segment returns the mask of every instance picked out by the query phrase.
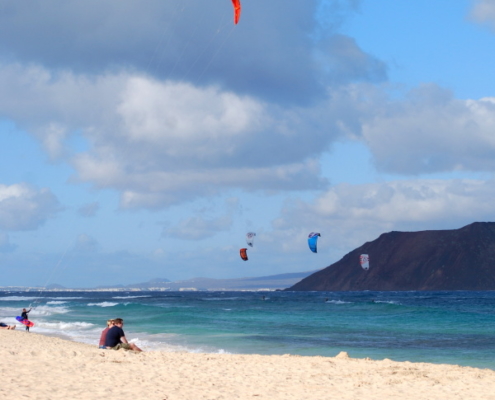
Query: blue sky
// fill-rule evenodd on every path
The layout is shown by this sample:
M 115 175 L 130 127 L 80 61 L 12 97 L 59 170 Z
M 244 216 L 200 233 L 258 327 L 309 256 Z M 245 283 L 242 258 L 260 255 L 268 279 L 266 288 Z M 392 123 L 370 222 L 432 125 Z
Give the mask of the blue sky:
M 231 1 L 153 0 L 107 0 L 93 1 L 57 0 L 12 2 L 0 0 L 0 272 L 0 285 L 42 285 L 57 283 L 72 287 L 136 283 L 159 277 L 177 281 L 195 277 L 230 278 L 316 270 L 330 265 L 355 248 L 391 230 L 456 229 L 475 221 L 494 220 L 495 120 L 495 0 L 424 1 L 344 0 L 243 1 L 241 20 L 234 27 Z M 257 233 L 254 247 L 248 251 L 249 262 L 242 262 L 238 253 L 249 230 Z M 306 240 L 309 231 L 321 232 L 318 254 L 310 253 Z

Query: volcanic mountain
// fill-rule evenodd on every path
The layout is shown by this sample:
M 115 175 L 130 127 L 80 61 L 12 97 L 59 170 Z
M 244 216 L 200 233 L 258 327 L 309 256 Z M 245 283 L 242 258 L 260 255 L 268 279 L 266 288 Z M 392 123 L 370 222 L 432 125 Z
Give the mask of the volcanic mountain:
M 401 291 L 412 290 L 425 291 L 448 290 L 495 290 L 495 222 L 476 222 L 462 228 L 453 230 L 433 230 L 413 232 L 402 232 L 394 231 L 383 234 L 373 241 L 364 244 L 346 255 L 339 261 L 307 277 L 286 290 L 293 291 L 359 291 L 363 290 L 390 291 Z M 360 254 L 369 254 L 369 270 L 364 270 L 360 264 Z

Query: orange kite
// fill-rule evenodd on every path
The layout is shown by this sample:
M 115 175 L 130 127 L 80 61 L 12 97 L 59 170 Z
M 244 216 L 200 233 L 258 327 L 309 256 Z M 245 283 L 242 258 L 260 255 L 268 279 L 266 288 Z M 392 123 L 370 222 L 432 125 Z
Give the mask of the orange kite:
M 237 24 L 238 24 L 240 18 L 241 8 L 240 0 L 232 0 L 233 5 L 234 9 L 234 23 Z

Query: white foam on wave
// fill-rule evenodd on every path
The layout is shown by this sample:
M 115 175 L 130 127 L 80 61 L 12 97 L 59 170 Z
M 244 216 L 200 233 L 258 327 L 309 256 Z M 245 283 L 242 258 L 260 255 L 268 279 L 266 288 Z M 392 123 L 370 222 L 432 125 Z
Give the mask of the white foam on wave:
M 30 313 L 29 312 L 30 317 L 33 316 L 48 316 L 56 314 L 64 314 L 70 312 L 69 308 L 61 306 L 54 306 L 56 307 L 50 306 L 45 305 L 43 306 L 38 306 L 32 309 Z
M 101 333 L 105 328 L 103 322 L 101 326 L 91 323 L 78 321 L 78 322 L 49 321 L 36 320 L 35 325 L 31 330 L 41 334 L 60 337 L 75 341 L 92 345 L 98 346 Z M 132 332 L 126 330 L 126 336 L 129 342 L 135 344 L 145 351 L 179 352 L 196 353 L 209 353 L 230 354 L 224 350 L 213 348 L 207 345 L 201 346 L 174 344 L 177 340 L 181 341 L 180 337 L 181 335 L 170 333 L 151 334 L 142 332 Z M 2 321 L 9 324 L 17 323 L 14 318 L 13 321 L 7 320 Z
M 390 304 L 397 305 L 401 305 L 401 303 L 394 301 L 387 301 L 377 300 L 373 302 L 377 303 Z
M 45 304 L 49 305 L 47 304 L 56 305 L 65 304 L 68 302 L 66 301 L 49 301 Z
M 9 307 L 0 307 L 0 322 L 2 322 L 8 325 L 17 324 L 18 322 L 15 318 L 15 316 L 20 315 L 21 310 L 19 308 Z
M 209 301 L 229 301 L 241 299 L 238 297 L 226 297 L 224 298 L 212 297 L 210 298 L 203 298 L 200 300 Z
M 142 298 L 151 297 L 151 295 L 141 295 L 139 296 L 116 296 L 111 298 L 116 299 L 127 299 L 138 298 Z
M 126 336 L 129 342 L 135 344 L 145 351 L 181 352 L 194 353 L 213 353 L 228 354 L 222 349 L 211 348 L 208 346 L 199 346 L 195 347 L 188 345 L 181 345 L 171 343 L 181 337 L 177 334 L 169 334 L 165 333 L 159 334 L 135 333 L 136 334 L 126 332 Z
M 91 306 L 106 307 L 112 307 L 117 305 L 120 303 L 112 302 L 102 302 L 100 303 L 88 303 L 87 306 Z
M 37 323 L 37 327 L 40 328 L 49 329 L 47 330 L 64 331 L 85 330 L 94 328 L 95 326 L 94 324 L 86 322 L 60 322 L 62 321 L 54 322 L 46 322 L 42 321 Z
M 80 299 L 84 299 L 84 297 L 50 297 L 48 298 L 63 300 L 69 300 Z
M 340 304 L 338 305 L 345 304 L 350 304 L 351 302 L 344 301 L 342 300 L 327 300 L 326 303 L 335 304 Z
M 83 322 L 69 322 L 55 321 L 51 322 L 43 321 L 37 321 L 32 329 L 38 333 L 53 336 L 60 337 L 83 343 L 98 345 L 99 339 L 103 328 L 97 326 L 91 323 Z
M 0 297 L 0 301 L 21 301 L 34 300 L 38 298 L 36 297 L 18 296 L 10 296 L 6 297 Z
M 5 316 L 20 315 L 21 311 L 22 310 L 18 307 L 0 307 L 0 317 Z

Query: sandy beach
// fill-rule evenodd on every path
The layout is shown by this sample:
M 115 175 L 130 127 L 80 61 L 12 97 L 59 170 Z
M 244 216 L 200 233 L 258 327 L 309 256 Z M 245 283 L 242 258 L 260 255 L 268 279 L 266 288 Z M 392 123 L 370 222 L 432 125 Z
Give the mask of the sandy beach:
M 101 350 L 94 346 L 17 330 L 1 330 L 0 367 L 1 382 L 0 394 L 3 398 L 12 397 L 28 399 L 102 399 L 117 395 L 119 399 L 183 400 L 216 399 L 316 399 L 495 399 L 495 371 L 458 366 L 362 359 L 353 359 L 342 353 L 335 357 L 306 357 L 285 355 L 276 356 L 151 352 L 137 353 L 126 351 Z

